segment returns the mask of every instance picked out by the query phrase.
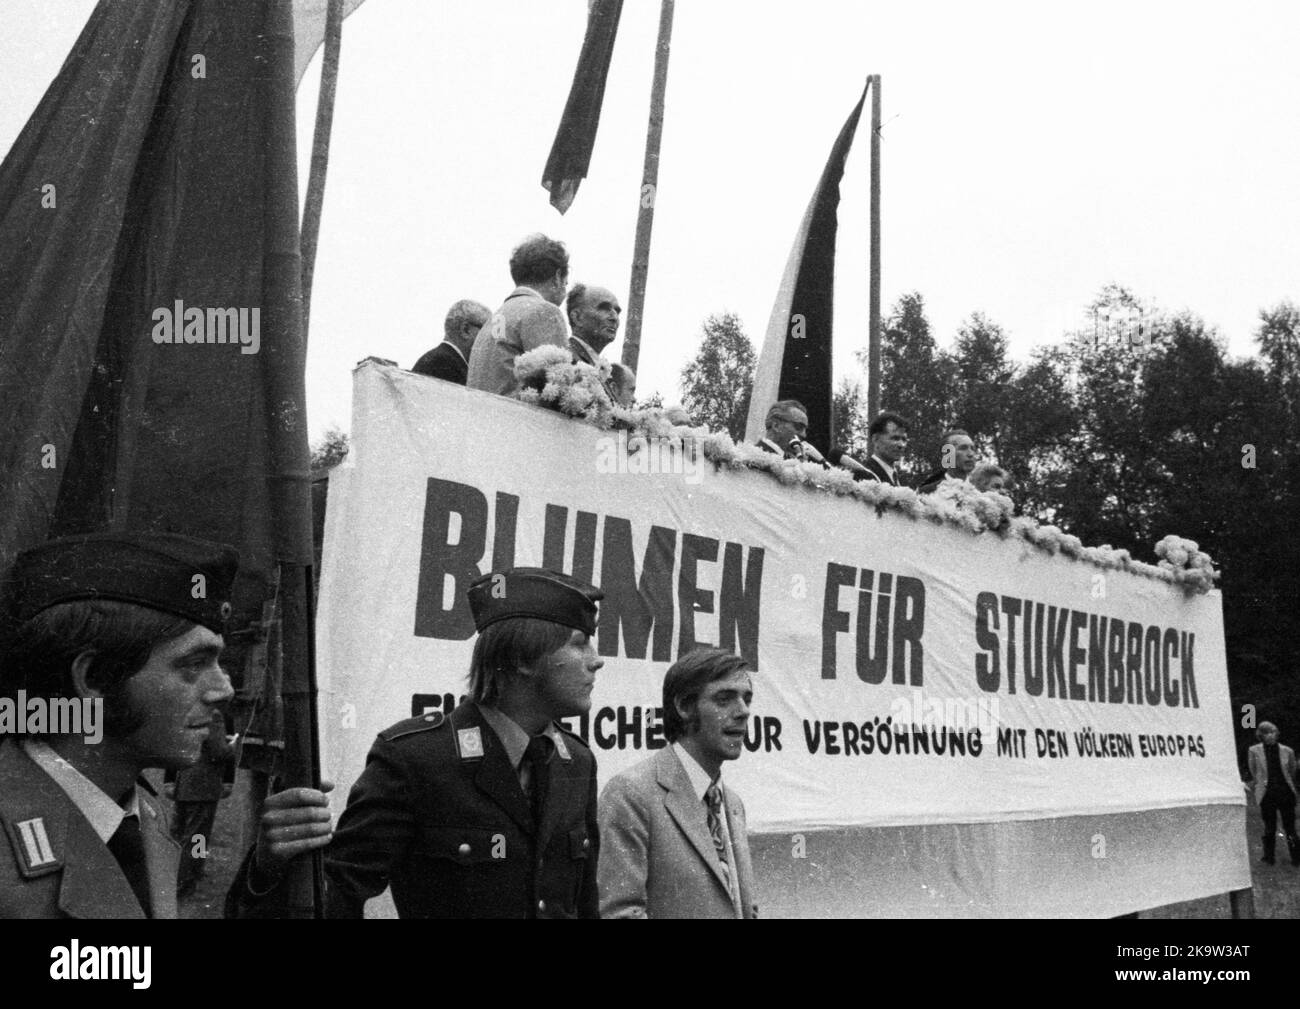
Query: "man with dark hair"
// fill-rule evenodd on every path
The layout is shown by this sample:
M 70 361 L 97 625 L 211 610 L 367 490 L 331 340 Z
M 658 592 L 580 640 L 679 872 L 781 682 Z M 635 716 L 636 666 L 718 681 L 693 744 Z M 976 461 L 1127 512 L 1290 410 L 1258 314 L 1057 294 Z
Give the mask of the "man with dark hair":
M 563 244 L 539 234 L 527 237 L 513 252 L 510 261 L 510 272 L 516 288 L 479 331 L 468 359 L 467 387 L 505 395 L 512 393 L 519 386 L 513 371 L 515 360 L 520 355 L 547 344 L 565 348 L 569 346 L 565 318 L 559 307 L 566 294 L 569 265 L 568 254 Z
M 867 472 L 861 476 L 866 480 L 874 480 L 900 487 L 895 467 L 905 454 L 908 442 L 908 424 L 899 414 L 884 411 L 871 421 L 868 428 L 869 447 L 871 455 L 863 465 Z
M 755 918 L 757 914 L 744 808 L 739 796 L 721 783 L 721 764 L 738 758 L 743 750 L 752 695 L 750 675 L 744 659 L 721 649 L 699 649 L 684 656 L 666 672 L 663 688 L 663 725 L 670 745 L 613 778 L 602 792 L 599 809 L 603 847 L 599 870 L 601 917 L 650 918 Z
M 975 467 L 976 457 L 974 442 L 964 429 L 955 428 L 943 433 L 940 467 L 926 476 L 918 487 L 918 493 L 931 493 L 947 480 L 966 481 Z
M 444 320 L 444 340 L 421 357 L 412 368 L 413 372 L 438 378 L 464 386 L 467 381 L 468 359 L 478 333 L 491 316 L 491 311 L 485 306 L 473 300 L 460 300 L 451 306 Z
M 327 917 L 362 918 L 365 901 L 390 886 L 401 917 L 575 918 L 597 916 L 596 866 L 599 847 L 596 814 L 595 760 L 587 746 L 555 721 L 589 711 L 595 675 L 603 664 L 592 644 L 600 592 L 589 585 L 543 568 L 519 568 L 479 578 L 467 592 L 478 633 L 469 674 L 470 698 L 447 716 L 435 713 L 400 722 L 379 734 L 325 853 Z M 302 790 L 269 800 L 263 822 L 267 838 L 244 863 L 227 905 L 228 916 L 274 911 L 273 891 L 286 860 L 269 842 L 311 836 L 316 843 L 329 838 L 327 800 L 320 791 Z
M 8 703 L 28 710 L 58 710 L 54 705 L 78 705 L 103 714 L 102 734 L 66 724 L 26 724 L 26 731 L 0 724 L 0 918 L 175 918 L 178 847 L 169 834 L 163 809 L 141 772 L 150 768 L 181 770 L 195 763 L 221 709 L 233 695 L 230 682 L 218 663 L 238 555 L 228 547 L 179 535 L 108 533 L 60 538 L 21 553 L 14 564 L 3 621 L 9 628 L 0 672 L 0 692 Z
M 1253 792 L 1260 809 L 1264 824 L 1263 849 L 1263 861 L 1270 865 L 1275 863 L 1276 836 L 1279 815 L 1288 845 L 1292 866 L 1300 866 L 1300 841 L 1297 837 L 1295 824 L 1297 763 L 1295 754 L 1291 747 L 1280 744 L 1277 726 L 1273 722 L 1264 721 L 1257 726 L 1257 738 L 1261 741 L 1248 748 L 1248 763 Z
M 808 421 L 806 407 L 796 399 L 778 401 L 769 408 L 765 420 L 765 436 L 757 442 L 758 447 L 764 451 L 787 458 L 826 464 L 821 454 L 812 444 L 802 440 L 806 434 Z

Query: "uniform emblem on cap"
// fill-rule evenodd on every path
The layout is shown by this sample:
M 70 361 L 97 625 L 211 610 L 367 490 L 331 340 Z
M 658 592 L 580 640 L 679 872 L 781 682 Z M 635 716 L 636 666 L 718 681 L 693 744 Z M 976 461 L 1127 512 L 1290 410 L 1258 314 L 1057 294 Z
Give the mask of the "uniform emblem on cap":
M 223 620 L 228 620 L 232 611 L 232 607 L 230 601 L 223 601 L 220 605 L 220 615 Z
M 473 759 L 483 757 L 484 753 L 481 732 L 478 727 L 457 730 L 457 745 L 461 759 Z

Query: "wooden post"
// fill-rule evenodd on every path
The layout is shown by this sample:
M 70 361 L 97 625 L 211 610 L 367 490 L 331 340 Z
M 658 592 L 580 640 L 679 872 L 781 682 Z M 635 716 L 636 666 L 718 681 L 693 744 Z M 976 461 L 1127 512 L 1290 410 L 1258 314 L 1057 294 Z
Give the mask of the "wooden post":
M 870 175 L 870 233 L 869 301 L 868 386 L 867 416 L 869 420 L 877 416 L 881 409 L 879 372 L 880 368 L 881 313 L 880 297 L 881 277 L 880 164 L 881 92 L 881 75 L 871 75 L 868 80 L 871 91 L 872 103 Z
M 639 356 L 641 327 L 648 273 L 648 264 L 655 203 L 657 198 L 657 178 L 674 7 L 674 0 L 662 0 L 642 182 L 638 195 L 639 209 L 635 239 L 627 319 L 621 362 L 636 372 Z
M 304 336 L 308 333 L 314 264 L 318 240 L 340 57 L 343 14 L 343 0 L 329 0 L 328 4 L 321 77 L 309 178 L 300 233 L 300 246 L 302 265 L 302 325 Z

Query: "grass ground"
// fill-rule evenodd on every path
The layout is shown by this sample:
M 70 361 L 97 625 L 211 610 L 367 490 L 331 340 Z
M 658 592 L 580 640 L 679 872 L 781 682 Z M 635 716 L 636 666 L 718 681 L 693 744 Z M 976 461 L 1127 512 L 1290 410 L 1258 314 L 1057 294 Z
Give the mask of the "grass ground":
M 249 817 L 245 812 L 249 807 L 245 774 L 241 773 L 233 796 L 220 804 L 207 872 L 191 895 L 181 903 L 181 918 L 222 918 L 225 893 L 242 858 L 254 840 Z M 1286 854 L 1286 843 L 1279 838 L 1277 865 L 1262 864 L 1262 824 L 1258 807 L 1252 803 L 1247 808 L 1247 831 L 1250 854 L 1256 918 L 1300 918 L 1300 868 L 1292 867 Z M 1145 910 L 1140 917 L 1158 919 L 1231 918 L 1227 894 Z

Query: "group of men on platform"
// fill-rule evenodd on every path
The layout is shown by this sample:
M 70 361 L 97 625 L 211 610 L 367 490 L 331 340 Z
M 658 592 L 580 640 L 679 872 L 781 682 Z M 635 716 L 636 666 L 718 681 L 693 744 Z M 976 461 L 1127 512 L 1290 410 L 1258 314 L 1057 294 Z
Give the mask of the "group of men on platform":
M 512 253 L 509 266 L 515 287 L 495 313 L 476 301 L 456 301 L 444 319 L 444 341 L 423 355 L 415 364 L 412 371 L 505 396 L 517 390 L 514 363 L 519 356 L 546 344 L 569 349 L 575 362 L 596 366 L 612 402 L 630 409 L 635 397 L 635 373 L 621 362 L 608 362 L 601 354 L 616 338 L 623 311 L 618 299 L 608 288 L 580 283 L 568 288 L 569 258 L 564 244 L 539 234 L 526 238 Z
M 866 462 L 859 461 L 841 447 L 832 448 L 825 456 L 806 440 L 808 420 L 806 407 L 798 401 L 790 399 L 776 402 L 767 411 L 764 435 L 757 443 L 759 448 L 782 457 L 843 468 L 852 472 L 856 480 L 875 481 L 902 487 L 896 468 L 907 451 L 909 428 L 903 417 L 893 412 L 882 412 L 869 423 L 868 430 L 870 455 Z M 932 493 L 946 481 L 968 481 L 979 490 L 1005 493 L 1008 477 L 1006 470 L 991 463 L 977 465 L 973 440 L 965 430 L 953 429 L 945 432 L 941 449 L 941 465 L 922 479 L 916 489 L 921 493 Z
M 256 837 L 226 898 L 230 917 L 276 917 L 289 907 L 285 871 L 292 860 L 322 849 L 329 917 L 362 917 L 365 901 L 389 888 L 403 917 L 755 917 L 757 910 L 743 803 L 721 780 L 722 766 L 742 753 L 754 687 L 745 660 L 725 650 L 703 648 L 680 657 L 663 682 L 663 729 L 669 745 L 611 780 L 597 800 L 595 756 L 558 720 L 587 713 L 601 660 L 594 646 L 600 590 L 562 574 L 539 568 L 516 568 L 483 576 L 467 590 L 477 634 L 469 664 L 469 697 L 452 711 L 402 720 L 379 734 L 335 828 L 328 806 L 328 786 L 287 788 L 267 797 Z M 49 720 L 0 735 L 0 918 L 175 918 L 179 844 L 167 828 L 167 812 L 142 773 L 148 769 L 183 770 L 197 763 L 234 692 L 220 662 L 238 557 L 226 546 L 175 534 L 101 533 L 57 538 L 18 555 L 0 611 L 0 695 L 28 705 L 99 704 L 105 717 L 98 738 Z

